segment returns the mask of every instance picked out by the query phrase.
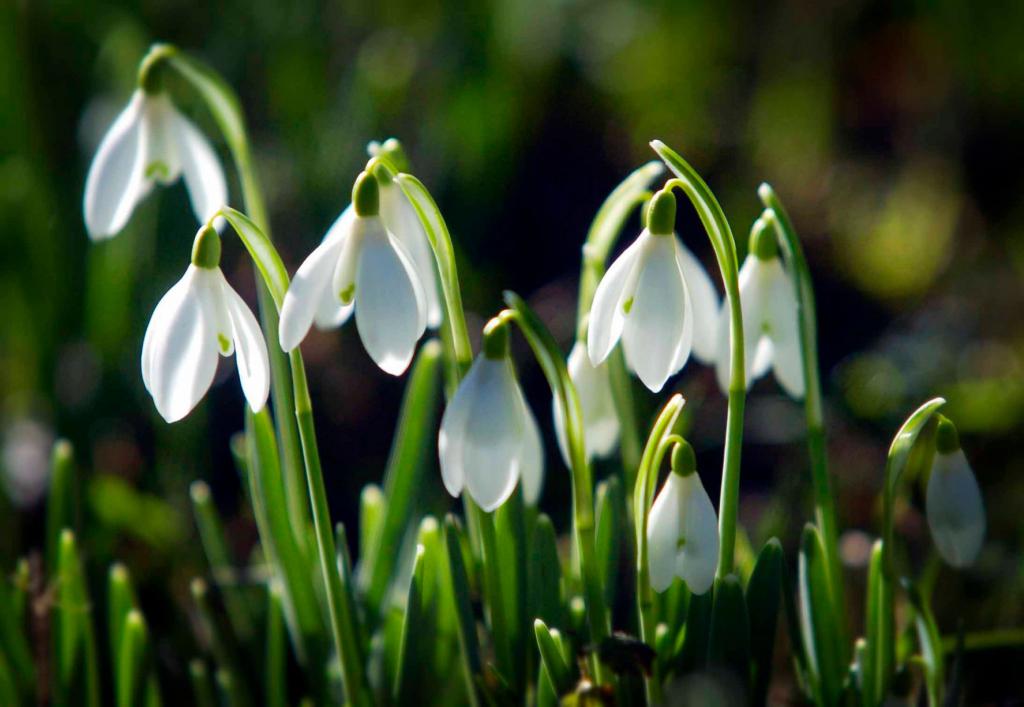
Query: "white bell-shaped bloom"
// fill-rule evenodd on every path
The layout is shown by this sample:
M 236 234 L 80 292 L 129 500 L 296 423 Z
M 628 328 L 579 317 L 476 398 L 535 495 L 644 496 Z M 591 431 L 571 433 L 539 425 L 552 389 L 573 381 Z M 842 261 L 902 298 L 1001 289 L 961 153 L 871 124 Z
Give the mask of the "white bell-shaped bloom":
M 196 216 L 200 222 L 207 222 L 227 201 L 227 187 L 222 167 L 212 147 L 196 126 L 179 112 L 163 92 L 148 93 L 141 88 L 136 90 L 129 104 L 117 118 L 102 140 L 87 175 L 84 199 L 84 216 L 90 238 L 101 239 L 114 236 L 124 228 L 137 204 L 149 193 L 155 184 L 169 185 L 183 176 Z
M 258 323 L 251 310 L 228 283 L 219 267 L 219 238 L 212 228 L 205 226 L 200 230 L 192 262 L 183 276 L 157 304 L 144 337 L 141 364 L 143 381 L 159 412 L 170 423 L 183 418 L 197 405 L 211 385 L 217 368 L 218 356 L 235 355 L 240 381 L 247 401 L 254 412 L 262 409 L 268 399 L 270 378 L 267 348 Z
M 651 391 L 659 392 L 667 379 L 682 368 L 694 348 L 698 348 L 702 357 L 711 360 L 714 345 L 717 310 L 717 296 L 707 274 L 674 234 L 675 199 L 670 192 L 660 191 L 654 198 L 648 211 L 648 228 L 612 263 L 596 290 L 588 322 L 588 353 L 592 364 L 597 365 L 604 361 L 621 337 L 627 364 Z
M 976 479 L 955 435 L 955 427 L 951 438 L 948 432 L 942 429 L 944 425 L 953 425 L 942 417 L 937 440 L 937 448 L 926 490 L 926 515 L 932 536 L 939 553 L 948 564 L 961 569 L 972 564 L 978 556 L 985 536 L 986 518 L 982 496 Z M 956 440 L 954 444 L 944 444 L 943 435 L 948 439 Z
M 346 210 L 333 225 L 322 243 L 310 254 L 297 271 L 285 296 L 280 315 L 279 341 L 283 351 L 290 351 L 301 343 L 313 322 L 324 328 L 339 325 L 354 311 L 358 330 L 365 349 L 381 369 L 393 375 L 400 375 L 406 370 L 427 324 L 427 302 L 420 276 L 404 243 L 388 230 L 378 213 L 377 179 L 365 172 L 360 175 L 354 192 L 365 190 L 367 204 L 361 215 L 358 200 L 354 199 L 355 207 Z
M 805 390 L 794 279 L 783 267 L 773 235 L 769 228 L 755 226 L 750 250 L 739 272 L 739 289 L 743 321 L 745 374 L 747 387 L 771 369 L 782 388 L 793 398 L 802 399 Z M 728 390 L 731 367 L 731 340 L 729 304 L 727 299 L 721 309 L 718 327 L 717 378 L 722 391 Z
M 675 577 L 680 577 L 694 594 L 703 594 L 712 586 L 717 569 L 719 546 L 719 531 L 714 507 L 693 466 L 691 449 L 686 444 L 689 463 L 681 466 L 673 459 L 673 469 L 654 502 L 648 518 L 647 535 L 650 582 L 653 589 L 660 592 L 667 589 Z
M 613 399 L 607 362 L 595 367 L 590 361 L 583 343 L 577 342 L 573 346 L 567 361 L 568 373 L 578 392 L 584 427 L 585 450 L 588 459 L 609 456 L 615 448 L 619 438 L 620 426 Z M 552 408 L 557 441 L 566 467 L 570 465 L 564 418 L 557 398 L 553 398 Z
M 445 488 L 456 498 L 465 488 L 476 503 L 486 511 L 493 511 L 509 497 L 521 478 L 525 503 L 535 505 L 540 495 L 543 477 L 543 458 L 540 433 L 537 423 L 524 398 L 508 356 L 501 353 L 490 355 L 485 352 L 476 359 L 444 413 L 441 424 L 438 443 L 441 473 Z

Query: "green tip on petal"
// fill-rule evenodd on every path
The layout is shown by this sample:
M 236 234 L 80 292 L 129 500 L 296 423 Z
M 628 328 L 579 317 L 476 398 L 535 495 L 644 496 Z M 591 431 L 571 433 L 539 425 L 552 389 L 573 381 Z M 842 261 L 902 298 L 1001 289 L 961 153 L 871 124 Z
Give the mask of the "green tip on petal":
M 482 349 L 484 354 L 488 359 L 497 360 L 508 357 L 509 353 L 509 336 L 508 325 L 506 321 L 497 317 L 490 320 L 483 330 L 483 340 Z
M 937 451 L 942 454 L 949 454 L 955 452 L 961 448 L 958 432 L 953 422 L 943 415 L 939 415 L 935 441 Z
M 647 227 L 649 232 L 654 235 L 671 235 L 674 231 L 676 211 L 676 200 L 671 190 L 660 190 L 653 197 L 647 211 Z
M 207 224 L 200 227 L 194 242 L 191 259 L 192 264 L 201 268 L 211 269 L 219 267 L 221 252 L 221 243 L 219 235 L 213 227 Z
M 769 221 L 763 217 L 759 217 L 755 222 L 751 230 L 749 245 L 750 253 L 754 254 L 757 258 L 764 261 L 774 259 L 778 254 L 778 246 L 773 229 L 769 228 Z
M 687 441 L 683 441 L 674 445 L 671 458 L 671 466 L 672 472 L 684 477 L 696 472 L 696 462 L 695 453 L 691 445 Z
M 376 177 L 363 170 L 355 180 L 352 193 L 352 202 L 356 214 L 361 217 L 370 217 L 379 215 L 379 187 Z

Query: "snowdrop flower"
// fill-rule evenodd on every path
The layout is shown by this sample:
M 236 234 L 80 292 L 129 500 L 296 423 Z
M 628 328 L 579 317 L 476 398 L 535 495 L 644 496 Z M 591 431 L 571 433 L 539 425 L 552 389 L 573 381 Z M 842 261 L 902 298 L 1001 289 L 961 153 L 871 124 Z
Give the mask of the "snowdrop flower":
M 443 415 L 439 436 L 439 457 L 443 482 L 449 493 L 456 498 L 465 488 L 476 503 L 485 511 L 494 511 L 509 497 L 521 478 L 525 503 L 536 504 L 540 494 L 543 475 L 543 458 L 539 427 L 527 405 L 514 373 L 508 350 L 508 324 L 493 320 L 485 330 L 483 352 L 474 362 Z
M 423 280 L 405 243 L 390 230 L 381 216 L 381 191 L 376 177 L 364 170 L 355 181 L 352 204 L 333 225 L 322 243 L 310 254 L 297 271 L 285 296 L 280 315 L 279 342 L 285 352 L 292 350 L 303 340 L 315 319 L 321 327 L 337 326 L 344 322 L 354 310 L 358 332 L 366 350 L 381 369 L 393 375 L 400 375 L 406 370 L 427 324 L 429 302 Z
M 588 459 L 608 456 L 614 450 L 619 437 L 620 427 L 613 399 L 607 363 L 596 366 L 592 365 L 582 342 L 577 342 L 573 347 L 567 361 L 568 373 L 578 392 L 583 419 L 585 448 Z M 552 406 L 557 440 L 566 467 L 570 465 L 564 418 L 557 398 L 553 398 Z
M 985 533 L 986 519 L 982 497 L 975 477 L 960 446 L 958 435 L 954 424 L 945 417 L 940 416 L 936 433 L 936 452 L 926 490 L 926 515 L 932 536 L 939 553 L 948 564 L 961 569 L 972 564 L 979 554 Z
M 696 471 L 695 455 L 691 446 L 686 441 L 676 445 L 672 454 L 672 471 L 654 502 L 648 520 L 647 531 L 648 553 L 651 587 L 657 591 L 664 591 L 670 586 L 674 577 L 680 577 L 694 594 L 703 594 L 711 587 L 717 570 L 719 546 L 719 533 L 715 511 Z
M 152 397 L 160 414 L 170 423 L 183 419 L 198 403 L 212 384 L 219 356 L 235 354 L 239 376 L 245 397 L 253 411 L 259 411 L 266 404 L 269 391 L 269 368 L 267 348 L 258 323 L 248 306 L 227 282 L 220 268 L 220 239 L 214 227 L 203 225 L 196 236 L 191 262 L 183 277 L 165 294 L 156 307 L 145 334 L 142 351 L 142 373 L 144 385 Z
M 661 190 L 653 198 L 647 211 L 647 227 L 627 250 L 613 262 L 596 290 L 588 324 L 588 353 L 592 365 L 602 364 L 621 337 L 627 364 L 652 392 L 660 391 L 667 379 L 683 367 L 692 350 L 697 357 L 707 361 L 713 360 L 716 338 L 718 300 L 713 285 L 699 263 L 674 234 L 676 204 L 672 191 Z
M 95 240 L 112 237 L 124 228 L 137 204 L 149 194 L 155 184 L 169 185 L 183 176 L 195 214 L 200 222 L 207 222 L 227 200 L 227 189 L 223 170 L 212 147 L 196 126 L 177 110 L 163 91 L 153 87 L 139 86 L 129 104 L 119 115 L 102 140 L 87 175 L 84 199 L 84 216 L 89 236 Z
M 769 225 L 762 219 L 758 219 L 751 233 L 749 252 L 739 272 L 739 287 L 743 322 L 746 383 L 748 387 L 771 369 L 782 388 L 794 399 L 803 398 L 805 389 L 794 280 L 782 266 L 775 237 Z M 716 371 L 719 384 L 723 391 L 727 391 L 730 377 L 730 352 L 731 340 L 728 305 L 726 301 L 721 310 L 718 328 L 719 344 Z

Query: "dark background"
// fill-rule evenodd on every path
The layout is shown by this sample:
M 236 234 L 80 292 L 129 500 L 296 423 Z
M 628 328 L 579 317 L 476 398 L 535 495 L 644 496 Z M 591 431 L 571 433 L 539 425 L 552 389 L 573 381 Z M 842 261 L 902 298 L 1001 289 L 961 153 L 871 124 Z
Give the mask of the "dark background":
M 196 226 L 183 186 L 155 191 L 116 240 L 91 246 L 80 215 L 84 176 L 98 141 L 133 89 L 137 63 L 152 41 L 171 41 L 220 70 L 243 99 L 276 242 L 292 272 L 346 204 L 368 140 L 398 136 L 453 232 L 472 334 L 501 307 L 501 290 L 512 288 L 528 298 L 568 350 L 573 331 L 580 244 L 597 207 L 621 178 L 653 155 L 646 143 L 657 136 L 682 153 L 716 190 L 744 252 L 747 229 L 760 211 L 755 189 L 765 179 L 778 190 L 802 235 L 815 279 L 830 444 L 851 583 L 860 586 L 870 537 L 876 534 L 885 448 L 904 416 L 930 396 L 944 395 L 979 479 L 989 512 L 989 539 L 975 568 L 958 574 L 932 561 L 919 488 L 906 495 L 898 529 L 907 542 L 907 567 L 939 572 L 935 609 L 944 633 L 1019 625 L 1024 614 L 1020 510 L 1024 502 L 1024 324 L 1021 155 L 1024 144 L 1024 3 L 942 2 L 675 3 L 577 0 L 337 3 L 32 2 L 15 0 L 0 5 L 0 403 L 5 493 L 0 501 L 0 555 L 3 572 L 40 543 L 48 445 L 59 435 L 75 442 L 82 470 L 83 543 L 100 578 L 114 556 L 129 564 L 171 673 L 193 650 L 187 627 L 187 581 L 204 570 L 186 493 L 193 479 L 209 480 L 241 558 L 251 551 L 256 536 L 228 452 L 228 438 L 241 427 L 241 396 L 232 365 L 224 365 L 205 402 L 183 422 L 169 427 L 157 416 L 138 375 L 141 338 L 154 305 L 184 269 Z M 350 324 L 338 332 L 311 335 L 304 344 L 333 516 L 354 527 L 360 488 L 381 479 L 404 382 L 376 370 Z M 755 386 L 748 407 L 741 516 L 756 546 L 776 532 L 791 551 L 800 527 L 811 515 L 801 409 L 768 380 Z M 686 396 L 704 483 L 716 499 L 725 408 L 710 371 L 692 362 L 673 382 Z M 569 481 L 552 443 L 549 396 L 540 372 L 519 346 L 520 374 L 547 438 L 548 464 L 543 506 L 567 529 Z M 233 205 L 242 205 L 222 137 L 196 97 L 176 90 L 176 102 L 211 138 L 225 162 Z M 224 272 L 253 304 L 251 268 L 236 240 L 225 241 Z M 712 253 L 695 217 L 682 209 L 679 234 L 709 267 Z M 424 508 L 452 508 L 433 469 L 424 490 Z M 646 412 L 665 400 L 636 389 Z

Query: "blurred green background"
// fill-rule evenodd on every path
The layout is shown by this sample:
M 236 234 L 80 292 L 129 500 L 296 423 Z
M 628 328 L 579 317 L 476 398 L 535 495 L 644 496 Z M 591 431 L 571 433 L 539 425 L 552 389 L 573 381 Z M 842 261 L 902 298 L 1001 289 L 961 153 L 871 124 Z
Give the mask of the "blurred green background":
M 935 608 L 942 629 L 1006 627 L 1024 620 L 1022 419 L 1024 415 L 1024 201 L 1020 157 L 1024 152 L 1024 4 L 954 2 L 644 2 L 576 0 L 336 3 L 246 1 L 215 3 L 8 0 L 0 5 L 0 418 L 4 493 L 0 497 L 0 570 L 39 546 L 49 444 L 59 435 L 75 442 L 82 473 L 83 544 L 100 577 L 112 557 L 124 558 L 135 576 L 159 644 L 161 671 L 179 677 L 195 644 L 188 629 L 187 581 L 207 571 L 195 538 L 186 489 L 197 477 L 210 481 L 240 559 L 252 551 L 256 535 L 227 450 L 229 437 L 241 427 L 241 397 L 232 367 L 225 366 L 205 402 L 182 424 L 163 425 L 142 386 L 138 365 L 142 335 L 155 303 L 184 269 L 196 226 L 183 186 L 158 191 L 137 210 L 127 230 L 111 242 L 90 246 L 80 213 L 84 176 L 98 141 L 133 89 L 137 63 L 152 41 L 172 41 L 222 72 L 243 98 L 277 245 L 293 271 L 344 206 L 369 140 L 398 136 L 443 210 L 456 241 L 466 302 L 474 335 L 510 287 L 529 298 L 567 349 L 572 336 L 579 247 L 599 203 L 628 171 L 654 156 L 646 142 L 659 137 L 687 157 L 716 191 L 741 242 L 760 209 L 754 189 L 769 180 L 786 203 L 804 240 L 816 284 L 830 441 L 851 582 L 862 583 L 887 443 L 906 414 L 931 395 L 946 395 L 983 490 L 989 513 L 989 540 L 975 569 L 960 574 L 941 567 Z M 333 514 L 341 521 L 355 518 L 360 487 L 381 478 L 403 383 L 379 372 L 362 350 L 352 326 L 312 336 L 305 345 Z M 749 407 L 741 517 L 755 540 L 778 532 L 791 549 L 800 525 L 811 516 L 801 408 L 765 381 L 755 386 Z M 715 498 L 725 405 L 709 370 L 691 363 L 675 383 L 686 396 L 706 486 Z M 537 368 L 520 355 L 522 379 L 548 440 L 548 477 L 543 504 L 565 530 L 569 483 L 554 448 L 546 386 Z M 927 566 L 929 546 L 918 490 L 900 515 L 911 568 Z M 223 140 L 196 97 L 174 85 L 176 101 L 210 136 L 225 162 L 234 206 L 242 205 Z M 237 242 L 226 241 L 224 267 L 229 280 L 254 304 L 251 270 Z M 696 218 L 683 214 L 680 235 L 710 267 L 711 254 Z M 424 492 L 424 507 L 448 508 L 436 472 Z M 637 391 L 648 410 L 658 401 Z

